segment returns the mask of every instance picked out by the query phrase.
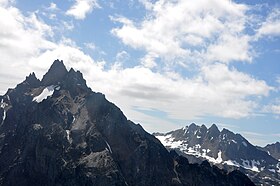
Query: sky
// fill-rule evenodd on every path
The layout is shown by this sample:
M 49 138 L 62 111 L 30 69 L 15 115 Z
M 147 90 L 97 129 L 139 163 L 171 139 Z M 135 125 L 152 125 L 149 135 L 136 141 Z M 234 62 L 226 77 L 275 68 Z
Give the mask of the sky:
M 272 0 L 142 0 L 67 0 L 63 1 L 53 0 L 38 1 L 32 0 L 0 0 L 0 94 L 4 95 L 8 88 L 13 88 L 31 72 L 35 73 L 40 80 L 55 59 L 63 60 L 68 69 L 73 68 L 82 72 L 89 86 L 93 91 L 105 93 L 107 99 L 120 107 L 128 119 L 140 124 L 149 132 L 165 132 L 177 129 L 192 123 L 209 126 L 213 123 L 217 124 L 220 129 L 226 128 L 243 135 L 253 144 L 263 146 L 280 140 L 280 0 Z

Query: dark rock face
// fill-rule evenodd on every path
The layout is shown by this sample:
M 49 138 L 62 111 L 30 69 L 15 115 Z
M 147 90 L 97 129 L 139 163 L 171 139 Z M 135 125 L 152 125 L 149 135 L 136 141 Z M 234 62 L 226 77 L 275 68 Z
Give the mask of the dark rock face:
M 64 77 L 68 72 L 66 68 L 62 62 L 63 61 L 55 60 L 48 71 L 43 77 L 42 81 L 42 85 L 49 85 L 56 84 L 61 81 L 62 81 Z
M 206 185 L 254 185 L 246 176 L 239 172 L 227 173 L 207 163 L 200 164 L 190 164 L 187 159 L 174 152 L 168 152 L 158 139 L 144 131 L 142 127 L 133 123 L 126 118 L 120 109 L 108 101 L 103 94 L 94 92 L 86 86 L 86 82 L 81 73 L 73 70 L 67 71 L 65 67 L 61 61 L 56 60 L 40 82 L 33 73 L 14 89 L 10 89 L 4 96 L 0 96 L 1 105 L 0 118 L 0 185 L 55 185 L 66 186 L 77 185 L 113 186 L 131 185 L 135 186 Z
M 278 159 L 280 162 L 280 144 L 279 142 L 275 142 L 277 143 L 271 144 L 266 145 L 263 149 L 264 150 L 269 154 L 276 159 Z
M 200 165 L 198 164 L 190 164 L 187 159 L 183 156 L 180 156 L 174 151 L 169 152 L 172 154 L 174 159 L 176 163 L 175 168 L 176 173 L 179 175 L 179 179 L 185 184 L 183 185 L 203 185 L 207 186 L 214 185 L 231 185 L 229 186 L 238 185 L 242 185 L 247 186 L 254 185 L 248 177 L 243 174 L 239 171 L 233 171 L 228 174 L 224 171 L 221 171 L 218 167 L 214 166 L 211 166 L 208 161 L 203 161 Z M 189 170 L 192 170 L 192 174 L 188 173 Z M 225 174 L 226 176 L 227 174 L 226 179 L 225 178 Z M 207 180 L 207 182 L 204 181 Z
M 200 163 L 204 160 L 208 160 L 212 164 L 229 171 L 235 170 L 239 170 L 246 174 L 258 185 L 277 185 L 280 181 L 279 172 L 280 174 L 280 162 L 273 157 L 269 155 L 269 153 L 262 149 L 261 150 L 247 141 L 246 139 L 239 134 L 235 134 L 227 129 L 220 131 L 214 123 L 208 130 L 204 125 L 200 126 L 193 124 L 191 125 L 165 134 L 157 133 L 153 134 L 169 149 L 175 149 L 177 153 L 182 155 L 188 158 L 191 163 Z M 275 152 L 276 147 L 273 145 L 267 148 L 273 149 L 271 153 Z

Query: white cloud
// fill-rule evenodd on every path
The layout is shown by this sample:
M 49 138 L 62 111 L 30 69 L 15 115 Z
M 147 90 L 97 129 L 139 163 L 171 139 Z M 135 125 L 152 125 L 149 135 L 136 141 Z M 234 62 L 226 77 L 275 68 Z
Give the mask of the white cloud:
M 276 9 L 273 9 L 267 18 L 261 25 L 257 32 L 256 36 L 257 38 L 267 36 L 280 36 L 280 9 L 274 8 Z
M 145 57 L 141 59 L 141 64 L 145 67 L 150 68 L 152 68 L 158 65 L 156 63 L 155 61 L 158 56 L 158 55 L 152 53 L 148 53 Z
M 279 114 L 280 116 L 280 104 L 274 105 L 276 104 L 272 105 L 271 104 L 270 110 L 271 108 L 271 112 L 275 114 Z
M 3 7 L 7 7 L 9 5 L 14 3 L 14 0 L 0 0 L 0 6 Z
M 210 114 L 210 115 L 233 118 L 239 118 L 248 116 L 253 112 L 257 103 L 247 98 L 251 96 L 266 95 L 270 89 L 264 82 L 255 80 L 247 75 L 233 70 L 229 70 L 225 65 L 218 65 L 206 70 L 193 79 L 186 79 L 182 78 L 175 80 L 158 73 L 153 72 L 148 68 L 142 67 L 138 67 L 122 69 L 110 69 L 106 71 L 101 69 L 97 72 L 95 69 L 94 77 L 88 76 L 85 72 L 85 77 L 89 78 L 92 83 L 92 87 L 96 90 L 103 92 L 112 100 L 124 110 L 128 117 L 136 121 L 142 120 L 137 118 L 132 108 L 136 106 L 142 108 L 154 108 L 166 112 L 169 119 L 173 119 L 192 120 Z M 214 78 L 217 72 L 221 73 L 220 77 Z M 240 77 L 235 79 L 235 76 Z
M 101 8 L 97 1 L 98 0 L 75 0 L 75 4 L 68 10 L 67 10 L 66 14 L 69 15 L 73 16 L 76 19 L 84 19 L 86 16 L 86 14 L 91 13 L 94 8 Z
M 85 47 L 89 49 L 94 51 L 96 49 L 96 45 L 93 43 L 84 43 Z
M 118 52 L 116 56 L 116 62 L 118 62 L 122 63 L 126 61 L 130 58 L 130 56 L 127 52 L 123 50 L 123 51 Z
M 58 8 L 56 4 L 52 2 L 51 2 L 48 8 L 47 9 L 54 11 L 58 10 Z
M 276 81 L 279 85 L 280 87 L 280 75 L 276 77 Z
M 274 102 L 263 107 L 263 111 L 267 113 L 271 113 L 279 116 L 276 117 L 279 117 L 280 115 L 280 98 L 275 100 L 274 101 Z
M 186 78 L 174 71 L 170 70 L 162 73 L 150 69 L 154 67 L 155 59 L 159 56 L 168 54 L 167 50 L 171 49 L 171 54 L 176 56 L 178 51 L 176 51 L 171 47 L 183 47 L 175 44 L 180 41 L 173 41 L 174 37 L 169 37 L 168 31 L 162 39 L 158 38 L 154 38 L 147 32 L 133 28 L 136 32 L 140 32 L 143 36 L 143 43 L 136 41 L 136 48 L 140 47 L 152 49 L 143 59 L 139 65 L 134 67 L 126 68 L 105 67 L 106 62 L 93 60 L 90 56 L 86 54 L 69 38 L 63 38 L 58 42 L 52 41 L 53 28 L 43 22 L 34 14 L 27 17 L 22 14 L 19 10 L 13 7 L 8 8 L 0 8 L 0 43 L 1 59 L 0 80 L 1 93 L 23 80 L 23 78 L 34 70 L 40 79 L 55 59 L 63 59 L 68 68 L 73 67 L 83 73 L 88 85 L 95 91 L 103 92 L 108 98 L 119 106 L 130 119 L 136 122 L 140 122 L 147 130 L 152 131 L 160 130 L 162 126 L 166 130 L 176 128 L 171 120 L 193 120 L 207 115 L 234 118 L 240 118 L 249 116 L 254 112 L 258 105 L 258 101 L 254 97 L 267 96 L 271 88 L 264 81 L 258 80 L 253 77 L 229 67 L 225 64 L 221 63 L 208 63 L 199 67 L 197 74 L 190 78 Z M 155 116 L 149 116 L 134 109 L 136 107 L 153 110 L 154 109 L 165 112 L 168 119 L 167 121 Z M 201 38 L 204 42 L 206 36 L 210 38 L 218 33 L 211 28 L 203 34 L 195 34 L 193 30 L 191 34 Z M 120 51 L 116 57 L 116 61 L 128 60 L 129 56 L 126 51 Z M 123 28 L 127 26 L 132 28 L 135 23 L 133 23 L 126 19 L 120 17 L 125 24 Z M 164 37 L 171 41 L 173 44 L 165 46 Z M 153 49 L 157 42 L 162 48 Z M 180 51 L 184 56 L 187 49 L 183 48 Z M 151 40 L 151 47 L 148 43 L 147 35 Z M 160 5 L 153 5 L 152 8 L 161 7 Z M 234 15 L 239 15 L 239 11 L 234 11 Z M 123 38 L 129 40 L 134 38 Z M 196 11 L 191 9 L 188 11 Z M 88 48 L 92 45 L 88 44 Z
M 249 45 L 250 37 L 245 34 L 246 16 L 246 12 L 249 8 L 245 5 L 235 3 L 231 1 L 227 0 L 222 1 L 218 0 L 199 0 L 195 1 L 189 0 L 180 0 L 176 1 L 160 0 L 153 3 L 152 1 L 141 1 L 149 12 L 142 22 L 138 23 L 123 17 L 118 17 L 113 20 L 123 23 L 121 27 L 112 29 L 112 33 L 121 39 L 123 43 L 137 49 L 142 49 L 148 53 L 147 57 L 156 56 L 167 61 L 182 63 L 199 62 L 213 62 L 217 61 L 227 63 L 234 61 L 251 61 L 252 57 Z
M 0 84 L 2 91 L 7 88 L 7 81 L 14 85 L 24 78 L 26 74 L 30 72 L 32 69 L 24 64 L 33 56 L 39 55 L 42 51 L 55 47 L 54 43 L 50 42 L 47 38 L 51 37 L 53 33 L 52 28 L 38 19 L 34 13 L 32 13 L 28 16 L 23 16 L 19 10 L 11 6 L 7 7 L 0 7 L 0 39 L 1 63 L 0 74 L 1 80 Z
M 153 1 L 143 0 L 141 1 L 149 13 L 140 22 L 136 22 L 127 18 L 121 16 L 111 17 L 112 20 L 121 23 L 120 27 L 114 28 L 111 32 L 116 36 L 121 39 L 123 43 L 137 50 L 144 50 L 146 53 L 140 62 L 141 68 L 146 69 L 139 76 L 141 80 L 134 80 L 134 84 L 125 87 L 121 92 L 139 102 L 133 102 L 142 108 L 157 108 L 167 113 L 170 118 L 175 119 L 190 120 L 199 118 L 207 115 L 231 118 L 239 118 L 251 116 L 259 106 L 256 97 L 269 96 L 269 92 L 274 89 L 267 85 L 265 81 L 259 80 L 245 73 L 240 72 L 236 69 L 228 67 L 229 63 L 236 61 L 251 62 L 254 57 L 254 52 L 251 46 L 253 40 L 253 36 L 246 33 L 246 27 L 250 19 L 247 14 L 251 7 L 226 0 L 222 1 L 216 0 L 200 0 L 196 1 L 186 0 L 169 1 L 165 0 Z M 158 65 L 159 58 L 163 64 L 165 63 L 163 71 L 174 69 L 175 64 L 189 68 L 195 68 L 198 73 L 190 78 L 185 78 L 181 75 L 175 72 L 162 74 L 147 70 L 152 69 Z M 146 81 L 141 79 L 144 73 L 145 79 L 150 78 Z
M 227 63 L 233 61 L 252 61 L 253 55 L 250 48 L 250 44 L 249 43 L 251 38 L 248 36 L 236 36 L 223 34 L 225 35 L 221 36 L 215 44 L 210 44 L 208 47 L 205 60 L 212 61 L 219 61 L 225 63 Z

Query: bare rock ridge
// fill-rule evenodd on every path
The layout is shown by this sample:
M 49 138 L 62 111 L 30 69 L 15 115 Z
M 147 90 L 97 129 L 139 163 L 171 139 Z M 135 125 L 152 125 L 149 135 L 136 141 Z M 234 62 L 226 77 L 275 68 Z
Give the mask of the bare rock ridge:
M 188 159 L 178 154 L 174 151 L 169 152 L 154 136 L 148 133 L 139 125 L 127 119 L 119 108 L 107 100 L 103 94 L 94 92 L 88 87 L 81 73 L 72 69 L 67 70 L 62 61 L 56 60 L 40 82 L 32 72 L 25 80 L 13 89 L 9 89 L 6 94 L 0 97 L 1 104 L 0 113 L 0 185 L 18 185 L 25 186 L 29 185 L 64 186 L 88 185 L 103 186 L 175 186 L 200 185 L 206 186 L 210 185 L 227 186 L 247 186 L 254 185 L 249 178 L 239 171 L 227 172 L 205 162 L 198 164 L 190 164 Z
M 158 133 L 153 134 L 170 150 L 176 150 L 176 152 L 188 158 L 191 163 L 200 163 L 205 160 L 209 161 L 210 163 L 228 171 L 237 170 L 241 171 L 254 181 L 256 185 L 278 185 L 280 182 L 280 162 L 277 158 L 279 153 L 278 143 L 272 144 L 262 148 L 254 146 L 240 134 L 236 134 L 226 129 L 219 130 L 217 126 L 214 124 L 207 129 L 205 125 L 199 126 L 194 123 L 190 125 L 164 134 Z

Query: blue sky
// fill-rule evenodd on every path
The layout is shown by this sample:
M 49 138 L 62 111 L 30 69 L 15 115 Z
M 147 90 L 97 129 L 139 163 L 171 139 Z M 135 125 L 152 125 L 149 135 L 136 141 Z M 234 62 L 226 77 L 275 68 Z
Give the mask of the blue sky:
M 104 93 L 108 99 L 120 107 L 128 118 L 141 125 L 149 132 L 164 132 L 180 128 L 193 122 L 209 126 L 213 123 L 217 124 L 221 130 L 224 127 L 241 134 L 257 145 L 262 145 L 279 141 L 280 135 L 280 2 L 276 0 L 251 1 L 207 0 L 116 0 L 112 1 L 98 0 L 73 0 L 61 1 L 47 0 L 43 2 L 26 0 L 0 0 L 0 53 L 1 57 L 0 82 L 0 93 L 4 95 L 8 87 L 13 87 L 30 73 L 34 71 L 39 79 L 56 58 L 63 60 L 68 68 L 73 67 L 83 73 L 88 85 L 95 91 Z

